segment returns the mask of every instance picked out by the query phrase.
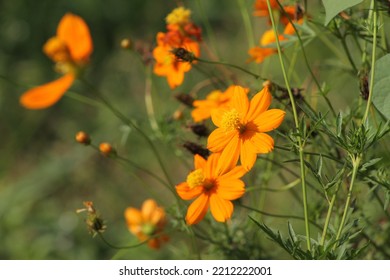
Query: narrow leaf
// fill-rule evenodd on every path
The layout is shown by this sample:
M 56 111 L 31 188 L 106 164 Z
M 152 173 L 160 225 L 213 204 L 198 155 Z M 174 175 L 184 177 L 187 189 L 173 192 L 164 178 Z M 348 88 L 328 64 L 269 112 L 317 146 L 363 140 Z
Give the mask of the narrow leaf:
M 375 67 L 375 71 L 373 92 L 369 94 L 373 94 L 372 101 L 375 106 L 379 112 L 385 116 L 390 121 L 390 54 L 387 54 L 376 61 Z

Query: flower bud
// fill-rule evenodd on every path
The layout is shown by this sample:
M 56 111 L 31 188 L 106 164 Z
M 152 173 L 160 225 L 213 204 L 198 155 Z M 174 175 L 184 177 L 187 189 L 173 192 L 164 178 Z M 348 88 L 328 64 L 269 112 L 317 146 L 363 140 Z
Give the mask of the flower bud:
M 109 155 L 115 154 L 116 151 L 115 150 L 112 146 L 112 145 L 106 142 L 104 142 L 99 145 L 99 149 L 102 154 L 106 156 L 111 156 Z
M 121 48 L 126 49 L 132 49 L 133 45 L 131 40 L 127 38 L 123 39 L 122 38 L 121 44 L 120 42 Z
M 89 136 L 86 132 L 82 131 L 80 131 L 76 134 L 75 138 L 77 142 L 81 144 L 88 145 L 91 143 L 91 140 Z

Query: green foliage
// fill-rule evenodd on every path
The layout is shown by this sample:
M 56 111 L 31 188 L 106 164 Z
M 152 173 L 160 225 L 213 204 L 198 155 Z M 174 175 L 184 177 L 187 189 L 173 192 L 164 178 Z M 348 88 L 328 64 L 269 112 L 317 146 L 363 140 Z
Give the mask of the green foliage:
M 390 120 L 390 54 L 387 54 L 376 61 L 375 66 L 374 84 L 373 88 L 372 97 L 372 101 L 375 106 L 381 114 L 387 118 L 387 120 Z
M 325 8 L 326 16 L 325 20 L 324 25 L 328 25 L 331 20 L 337 15 L 341 12 L 358 4 L 364 1 L 362 0 L 345 0 L 341 1 L 337 0 L 322 0 L 322 2 Z

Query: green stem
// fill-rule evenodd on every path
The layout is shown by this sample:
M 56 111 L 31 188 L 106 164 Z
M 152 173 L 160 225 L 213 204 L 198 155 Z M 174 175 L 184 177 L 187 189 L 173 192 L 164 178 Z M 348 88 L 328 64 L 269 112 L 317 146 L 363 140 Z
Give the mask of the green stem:
M 245 30 L 247 35 L 248 43 L 249 47 L 251 48 L 255 46 L 255 42 L 253 36 L 253 31 L 250 17 L 249 16 L 246 6 L 247 1 L 245 0 L 238 0 L 242 17 L 243 19 Z
M 152 67 L 150 66 L 145 66 L 146 77 L 145 84 L 145 105 L 150 125 L 155 134 L 159 136 L 162 136 L 160 131 L 156 120 L 155 115 L 152 97 L 152 80 L 151 76 L 152 72 Z
M 282 55 L 278 33 L 270 4 L 270 0 L 267 1 L 268 8 L 273 29 L 275 34 L 276 42 L 280 64 L 282 71 L 286 87 L 288 91 L 289 96 L 293 112 L 294 121 L 295 125 L 295 128 L 297 132 L 300 130 L 297 110 L 296 109 L 295 100 L 293 95 L 288 77 L 286 72 Z M 308 215 L 307 194 L 305 173 L 304 154 L 301 136 L 297 134 L 297 139 L 299 152 L 300 164 L 301 177 L 302 187 L 302 192 L 304 211 L 304 215 L 306 236 L 306 240 L 307 250 L 310 251 L 311 249 L 310 231 Z
M 330 203 L 329 206 L 325 222 L 320 243 L 321 246 L 324 246 L 327 233 L 328 228 L 330 221 L 331 216 L 336 199 L 337 194 L 340 184 L 340 182 L 337 186 L 337 187 L 334 194 L 333 195 Z
M 201 0 L 199 0 L 197 1 L 201 16 L 202 16 L 202 20 L 206 29 L 208 36 L 209 39 L 210 37 L 210 42 L 214 52 L 214 55 L 218 58 L 217 44 L 216 43 L 217 41 L 211 25 L 209 21 L 207 16 L 205 14 L 205 10 L 202 4 Z
M 337 27 L 336 25 L 335 28 L 337 32 L 338 37 L 339 37 L 343 48 L 347 56 L 349 62 L 354 71 L 355 75 L 358 71 L 358 70 L 355 64 L 351 55 L 351 53 L 346 42 L 346 38 L 345 37 L 340 31 Z
M 135 129 L 147 142 L 155 155 L 156 158 L 167 180 L 169 185 L 173 187 L 169 188 L 174 188 L 174 185 L 170 178 L 170 177 L 165 167 L 159 154 L 157 149 L 151 139 L 136 125 L 129 119 L 125 116 L 118 110 L 105 98 L 103 96 L 95 87 L 85 80 L 81 79 L 82 82 L 86 85 L 94 92 L 96 96 L 113 114 L 125 124 Z M 177 196 L 176 192 L 174 192 L 176 197 L 178 197 Z
M 344 209 L 343 214 L 338 230 L 336 237 L 336 241 L 337 241 L 334 245 L 333 249 L 337 249 L 336 248 L 338 244 L 338 241 L 345 225 L 346 219 L 350 205 L 353 189 L 358 170 L 360 164 L 361 158 L 360 156 L 355 156 L 351 155 L 351 158 L 353 167 L 352 176 L 347 196 L 347 198 Z
M 222 65 L 234 68 L 246 73 L 252 76 L 256 79 L 257 79 L 268 80 L 260 76 L 239 66 L 225 62 L 219 61 L 213 61 L 202 59 L 196 57 L 194 60 L 205 63 L 218 65 Z
M 371 4 L 373 7 L 373 23 L 374 27 L 373 34 L 373 44 L 371 58 L 371 73 L 369 87 L 369 96 L 367 102 L 366 108 L 362 121 L 364 125 L 366 121 L 368 116 L 370 107 L 372 101 L 373 89 L 374 85 L 375 65 L 376 57 L 377 37 L 377 28 L 378 30 L 377 21 L 377 10 L 375 0 L 372 0 Z M 370 17 L 370 21 L 371 23 L 371 19 Z

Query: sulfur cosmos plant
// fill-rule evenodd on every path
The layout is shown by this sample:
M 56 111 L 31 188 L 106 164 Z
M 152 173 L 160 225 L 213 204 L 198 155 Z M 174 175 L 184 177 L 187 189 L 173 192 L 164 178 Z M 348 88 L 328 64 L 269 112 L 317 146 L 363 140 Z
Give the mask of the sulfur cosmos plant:
M 130 232 L 136 236 L 141 242 L 146 242 L 150 248 L 157 249 L 164 243 L 168 241 L 168 236 L 162 233 L 166 224 L 166 217 L 165 210 L 157 205 L 156 201 L 152 199 L 148 199 L 143 202 L 141 209 L 130 207 L 126 209 L 124 214 L 127 225 Z
M 234 93 L 230 107 L 215 110 L 212 115 L 212 121 L 218 128 L 211 133 L 208 139 L 208 149 L 215 153 L 221 153 L 219 170 L 231 169 L 235 165 L 240 157 L 241 164 L 246 170 L 250 170 L 253 166 L 256 160 L 258 154 L 268 153 L 273 150 L 274 144 L 273 138 L 265 133 L 276 129 L 281 124 L 285 115 L 285 111 L 278 109 L 268 109 L 271 103 L 272 98 L 267 85 L 249 101 L 247 94 L 244 88 L 240 86 L 235 86 Z
M 44 53 L 56 63 L 55 69 L 64 76 L 56 80 L 31 89 L 24 93 L 20 98 L 21 105 L 29 109 L 43 109 L 51 106 L 60 100 L 65 93 L 72 85 L 79 73 L 89 61 L 90 56 L 93 50 L 93 45 L 89 29 L 84 20 L 80 17 L 69 12 L 63 16 L 58 25 L 56 35 L 48 40 L 45 44 L 43 48 Z
M 243 196 L 245 192 L 245 183 L 240 178 L 247 172 L 242 166 L 227 166 L 228 162 L 221 161 L 220 154 L 211 154 L 207 160 L 198 155 L 194 155 L 194 164 L 195 170 L 189 173 L 185 182 L 181 183 L 176 186 L 176 190 L 179 196 L 184 200 L 196 199 L 190 205 L 187 210 L 186 219 L 187 224 L 191 225 L 200 222 L 207 213 L 209 208 L 214 219 L 219 222 L 225 222 L 231 218 L 233 211 L 233 204 L 231 201 L 239 198 Z M 217 165 L 222 165 L 222 168 L 218 169 Z

